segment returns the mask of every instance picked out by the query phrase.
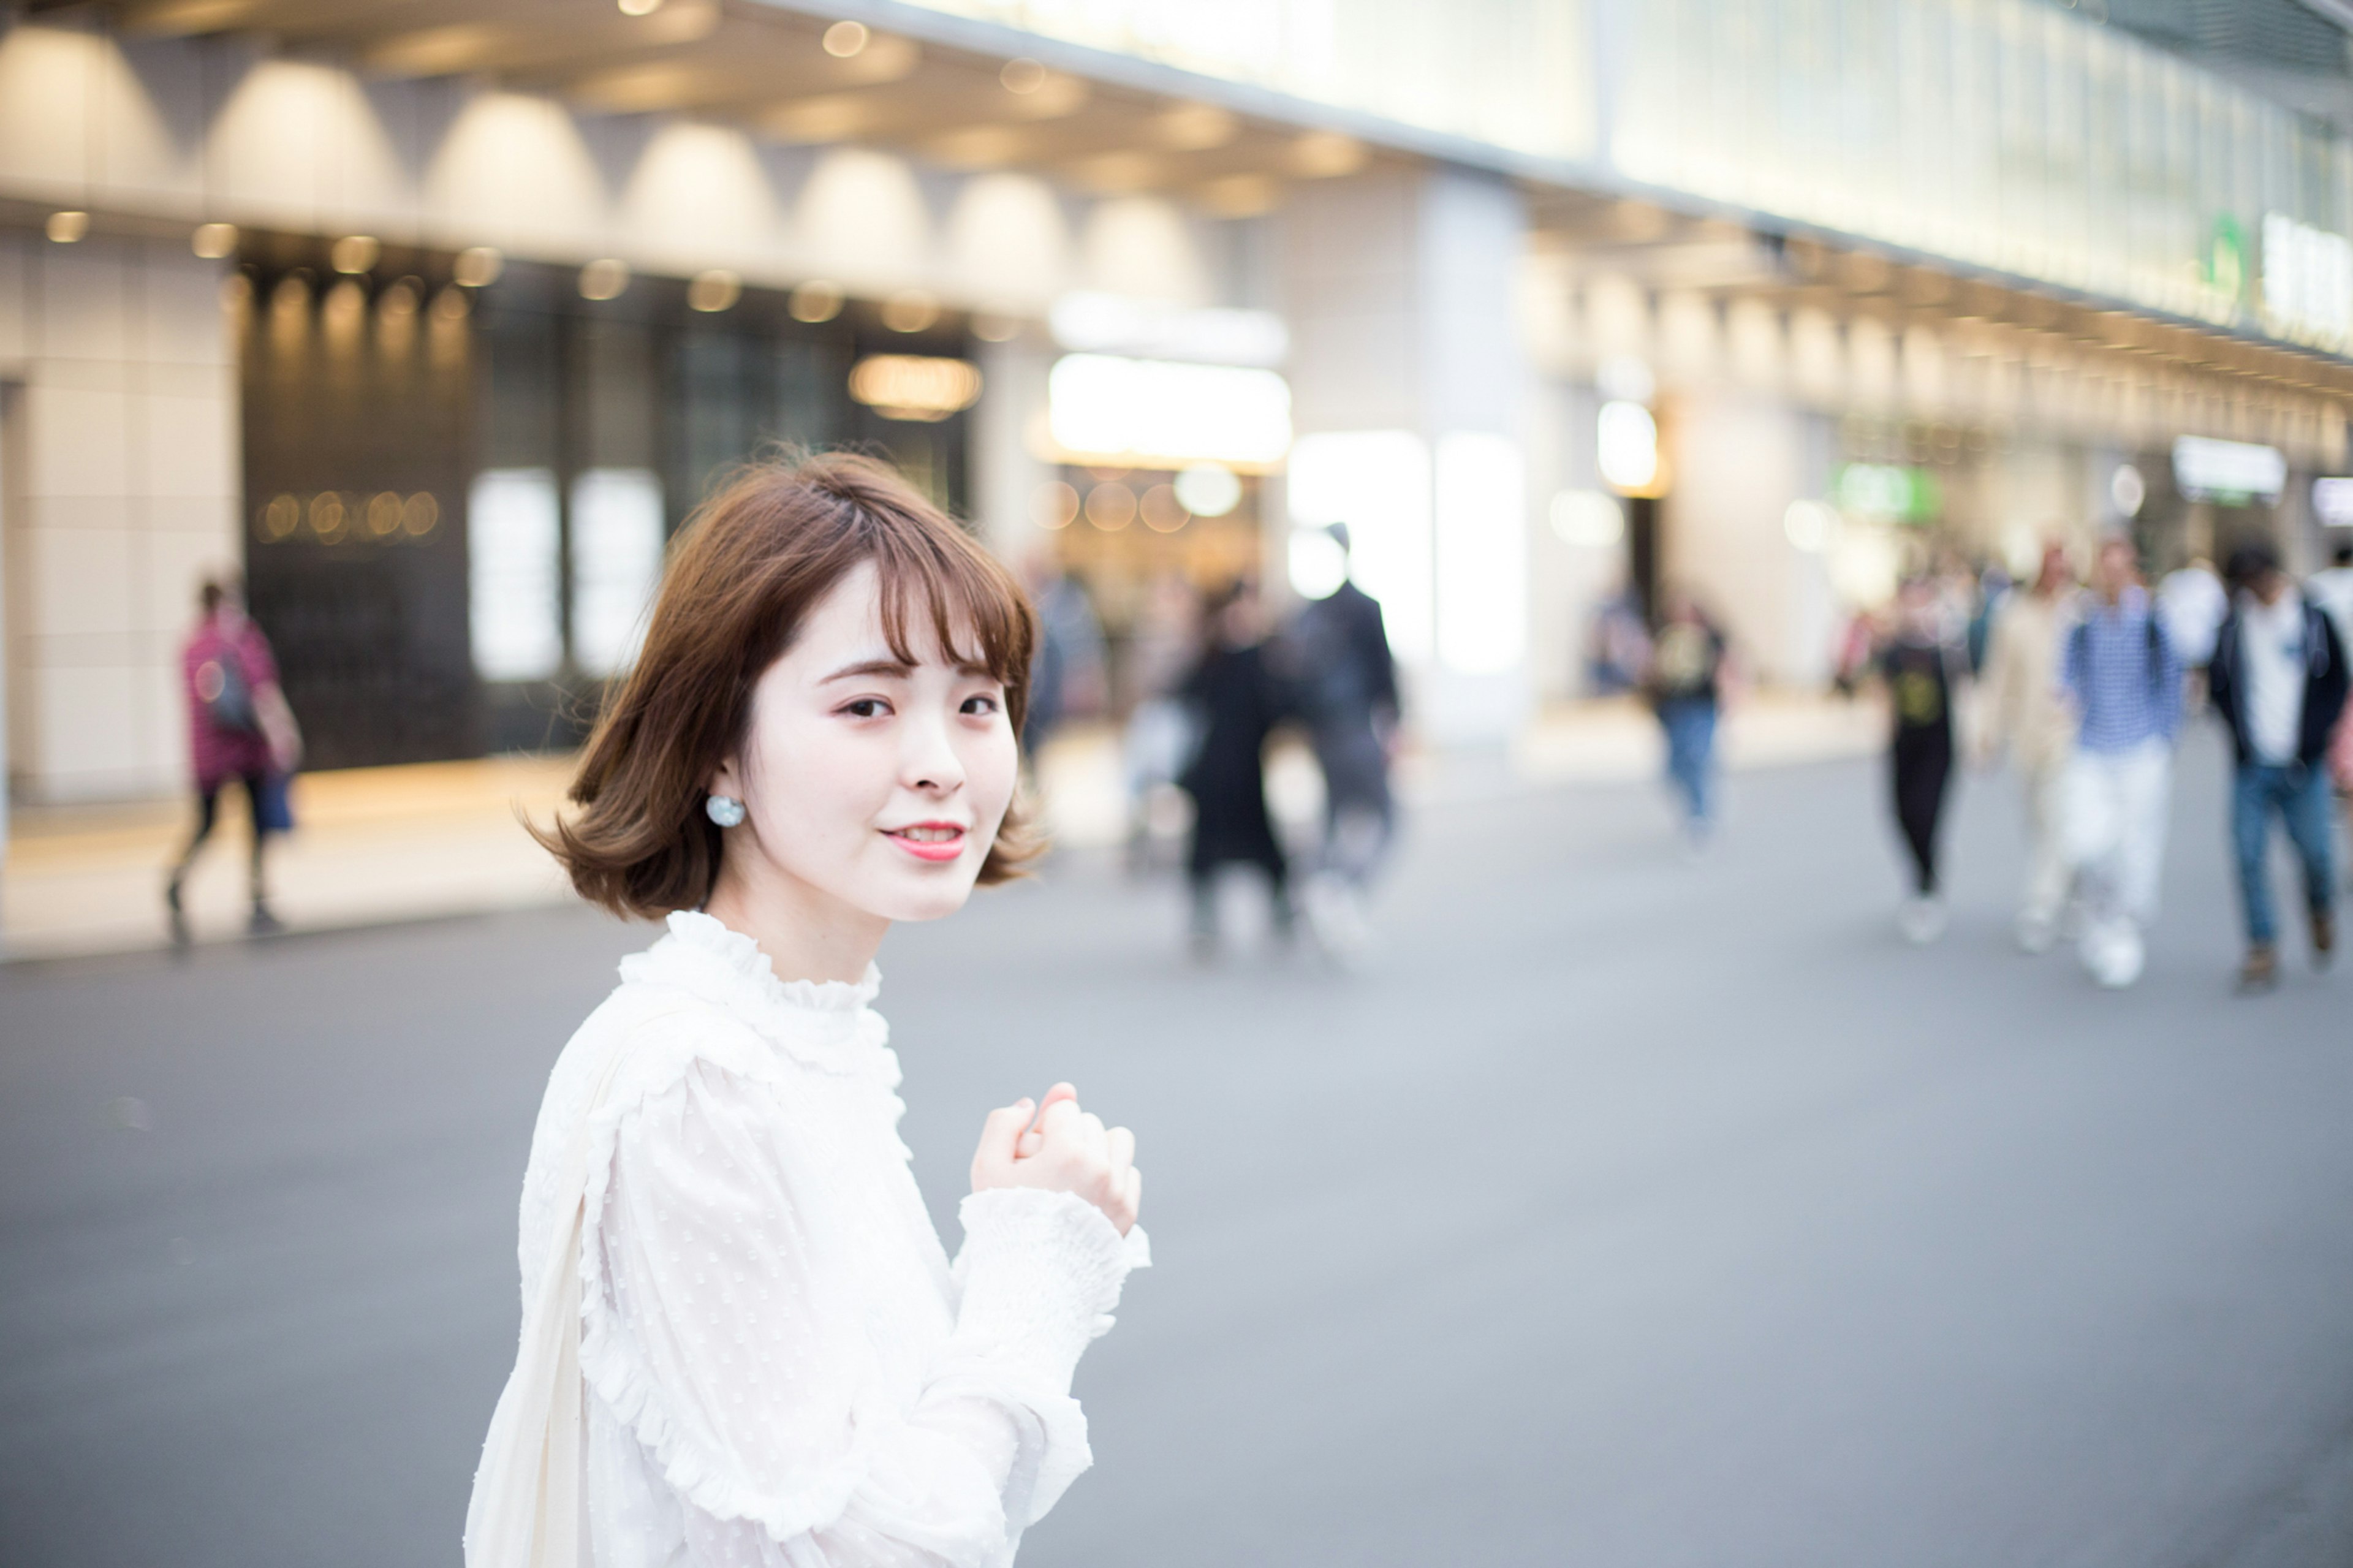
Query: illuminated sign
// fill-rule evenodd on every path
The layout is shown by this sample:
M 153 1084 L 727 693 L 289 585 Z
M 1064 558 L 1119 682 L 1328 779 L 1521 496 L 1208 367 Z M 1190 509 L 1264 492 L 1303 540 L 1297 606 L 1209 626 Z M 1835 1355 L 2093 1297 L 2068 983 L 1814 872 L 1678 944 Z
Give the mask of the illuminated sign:
M 2262 227 L 2262 276 L 2263 308 L 2267 328 L 2278 335 L 2332 347 L 2343 345 L 2353 333 L 2353 244 L 2343 236 L 2314 228 L 2276 212 L 2264 216 Z
M 2284 489 L 2287 468 L 2281 450 L 2268 446 L 2187 436 L 2177 438 L 2173 450 L 2173 467 L 2178 488 L 2188 500 L 2240 502 L 2257 498 L 2275 502 Z
M 918 422 L 937 422 L 975 404 L 983 388 L 980 372 L 969 363 L 958 359 L 908 355 L 874 355 L 860 362 L 851 372 L 848 388 L 854 400 L 872 407 L 885 418 Z
M 1856 462 L 1843 467 L 1833 477 L 1831 491 L 1839 509 L 1853 516 L 1918 522 L 1932 519 L 1941 512 L 1941 487 L 1934 475 L 1919 468 Z
M 1049 375 L 1049 431 L 1065 455 L 1163 460 L 1173 466 L 1206 461 L 1260 468 L 1280 462 L 1292 444 L 1291 396 L 1287 382 L 1269 370 L 1076 353 L 1059 359 Z
M 2322 525 L 2334 528 L 2353 528 L 2353 478 L 2329 477 L 2316 479 L 2313 486 L 2312 500 L 2314 512 Z

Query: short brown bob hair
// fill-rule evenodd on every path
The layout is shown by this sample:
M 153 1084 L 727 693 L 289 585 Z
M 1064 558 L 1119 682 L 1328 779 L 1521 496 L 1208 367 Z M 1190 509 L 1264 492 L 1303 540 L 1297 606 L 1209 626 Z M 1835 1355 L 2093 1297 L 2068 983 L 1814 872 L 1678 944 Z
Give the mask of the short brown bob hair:
M 839 453 L 749 465 L 698 510 L 674 541 L 642 649 L 632 670 L 609 697 L 588 740 L 569 798 L 581 808 L 534 836 L 562 862 L 583 897 L 616 913 L 652 919 L 705 903 L 720 872 L 722 835 L 704 811 L 709 777 L 745 741 L 754 683 L 788 647 L 808 613 L 861 563 L 877 565 L 883 634 L 894 656 L 911 664 L 918 659 L 908 632 L 919 612 L 948 657 L 984 668 L 1005 687 L 1007 718 L 1019 735 L 1039 623 L 1024 592 L 1003 565 L 889 468 L 866 457 Z M 984 885 L 1007 880 L 1038 852 L 1017 800 L 977 876 Z

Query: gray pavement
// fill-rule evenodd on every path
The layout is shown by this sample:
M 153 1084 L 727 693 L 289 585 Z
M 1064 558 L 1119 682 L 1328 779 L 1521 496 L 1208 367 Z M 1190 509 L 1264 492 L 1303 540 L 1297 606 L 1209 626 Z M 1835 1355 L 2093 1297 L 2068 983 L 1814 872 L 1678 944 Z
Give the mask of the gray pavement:
M 1968 780 L 1953 827 L 1954 929 L 1939 948 L 1910 951 L 1892 933 L 1896 858 L 1875 766 L 1798 767 L 1736 779 L 1726 839 L 1696 866 L 1676 855 L 1653 791 L 1609 787 L 1462 798 L 1423 813 L 1388 895 L 1384 955 L 1356 977 L 1248 952 L 1205 973 L 1178 958 L 1176 893 L 1082 863 L 892 939 L 882 962 L 920 1176 L 946 1221 L 982 1110 L 1061 1076 L 1141 1132 L 1157 1258 L 1081 1372 L 1098 1464 L 1024 1547 L 1024 1568 L 1243 1564 L 2056 1564 L 2260 1568 L 2353 1561 L 2353 980 L 2295 973 L 2273 997 L 2235 1000 L 2217 748 L 2201 737 L 2185 763 L 2165 915 L 2139 989 L 2100 994 L 2063 958 L 2023 959 L 2003 934 L 2021 852 L 2009 782 Z M 513 1341 L 513 1197 L 545 1065 L 640 934 L 575 910 L 404 927 L 232 950 L 0 970 L 0 1563 L 200 1567 L 454 1563 L 468 1476 Z

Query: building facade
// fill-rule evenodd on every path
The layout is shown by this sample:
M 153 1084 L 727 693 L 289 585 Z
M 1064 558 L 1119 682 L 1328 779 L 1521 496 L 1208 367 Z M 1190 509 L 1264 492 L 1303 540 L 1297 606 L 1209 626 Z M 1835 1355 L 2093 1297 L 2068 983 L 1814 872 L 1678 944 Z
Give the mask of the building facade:
M 129 8 L 47 7 L 0 33 L 0 514 L 8 779 L 18 800 L 119 799 L 180 786 L 183 723 L 174 654 L 203 579 L 243 577 L 322 767 L 564 744 L 629 651 L 669 535 L 729 467 L 765 448 L 854 445 L 888 455 L 1015 563 L 1076 571 L 1122 649 L 1166 586 L 1251 573 L 1311 590 L 1328 574 L 1321 526 L 1349 523 L 1358 579 L 1386 602 L 1424 732 L 1440 742 L 1506 737 L 1536 702 L 1584 689 L 1587 629 L 1604 598 L 1681 585 L 1714 604 L 1766 679 L 1819 681 L 1841 616 L 1933 555 L 2024 563 L 2044 541 L 2131 528 L 2159 567 L 2260 532 L 2307 561 L 2328 539 L 2312 482 L 2343 470 L 2353 316 L 2353 174 L 2341 30 L 2295 4 L 2212 59 L 2154 3 L 2100 21 L 2042 0 L 1503 0 L 1066 6 L 1022 0 L 603 0 L 378 8 L 319 0 L 164 0 Z

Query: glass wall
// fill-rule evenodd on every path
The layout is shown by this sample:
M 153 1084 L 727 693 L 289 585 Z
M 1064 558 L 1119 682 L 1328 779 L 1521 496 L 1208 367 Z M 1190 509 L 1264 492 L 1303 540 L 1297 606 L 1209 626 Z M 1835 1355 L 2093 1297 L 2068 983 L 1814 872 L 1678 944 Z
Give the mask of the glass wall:
M 967 416 L 958 406 L 869 406 L 852 392 L 859 366 L 881 359 L 923 381 L 925 367 L 949 366 L 976 391 L 963 319 L 941 314 L 913 331 L 890 329 L 870 304 L 780 292 L 737 289 L 718 311 L 693 309 L 682 280 L 626 278 L 618 294 L 591 300 L 575 270 L 510 263 L 474 288 L 454 283 L 455 256 L 259 234 L 246 237 L 240 276 L 248 574 L 254 613 L 279 649 L 288 691 L 319 768 L 431 760 L 574 743 L 592 719 L 602 684 L 633 661 L 670 536 L 734 466 L 765 451 L 854 447 L 891 460 L 944 507 L 960 515 L 967 496 Z
M 1610 149 L 1618 167 L 1642 181 L 2178 314 L 2343 350 L 2344 328 L 2282 307 L 2280 270 L 2258 245 L 2266 217 L 2276 215 L 2326 234 L 2343 235 L 2353 169 L 2343 138 L 2123 33 L 2027 0 L 1620 0 L 1626 50 Z
M 915 332 L 887 329 L 870 305 L 831 298 L 815 306 L 779 290 L 741 289 L 721 312 L 694 310 L 682 280 L 635 278 L 613 299 L 585 300 L 572 270 L 511 265 L 480 295 L 476 328 L 485 368 L 482 456 L 474 486 L 473 631 L 484 695 L 484 745 L 493 750 L 569 744 L 593 713 L 597 688 L 633 659 L 669 537 L 735 466 L 762 452 L 854 447 L 887 458 L 953 513 L 966 501 L 966 418 L 959 412 L 931 419 L 891 417 L 850 395 L 853 370 L 881 354 L 965 361 L 969 340 L 962 319 L 943 316 Z

